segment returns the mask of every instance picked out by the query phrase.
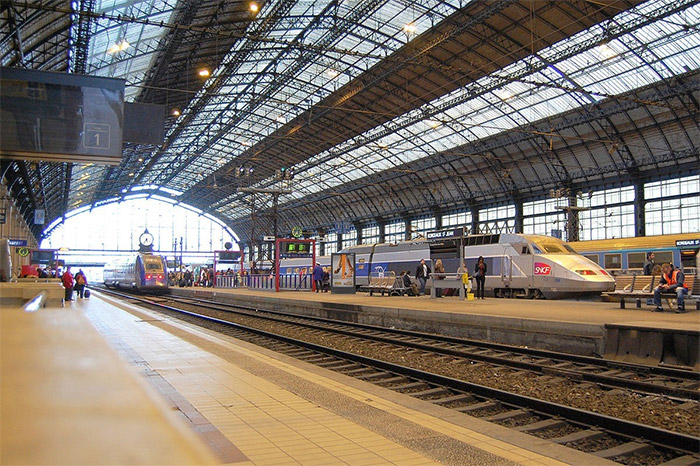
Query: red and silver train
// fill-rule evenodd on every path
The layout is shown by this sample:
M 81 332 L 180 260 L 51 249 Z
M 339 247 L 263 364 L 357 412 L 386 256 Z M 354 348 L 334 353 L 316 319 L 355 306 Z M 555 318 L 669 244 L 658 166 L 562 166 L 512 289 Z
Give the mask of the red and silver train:
M 166 292 L 168 289 L 168 282 L 166 261 L 164 257 L 150 253 L 140 253 L 128 259 L 108 264 L 106 264 L 103 270 L 103 278 L 105 286 L 126 289 L 135 289 L 140 291 L 157 292 Z

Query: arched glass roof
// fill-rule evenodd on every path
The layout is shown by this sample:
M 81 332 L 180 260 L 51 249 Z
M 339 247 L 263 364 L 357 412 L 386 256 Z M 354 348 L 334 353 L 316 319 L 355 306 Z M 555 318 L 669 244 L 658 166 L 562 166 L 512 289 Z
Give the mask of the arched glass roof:
M 565 187 L 606 187 L 630 179 L 645 183 L 691 169 L 700 162 L 698 111 L 700 96 L 700 5 L 695 0 L 572 0 L 565 2 L 428 0 L 268 0 L 254 14 L 245 0 L 76 0 L 70 3 L 49 0 L 40 4 L 8 3 L 0 21 L 5 36 L 0 43 L 2 65 L 125 78 L 127 101 L 162 105 L 167 113 L 164 143 L 157 145 L 125 143 L 121 165 L 115 167 L 2 160 L 2 173 L 28 220 L 36 209 L 44 209 L 50 222 L 77 208 L 93 208 L 114 199 L 167 189 L 181 193 L 176 197 L 248 234 L 253 208 L 260 218 L 277 213 L 281 225 L 299 224 L 311 230 L 330 229 L 336 220 L 359 224 L 383 222 L 450 209 L 471 210 L 520 198 L 544 198 L 549 190 Z M 294 170 L 294 180 L 279 181 L 281 168 Z M 200 68 L 208 68 L 210 76 L 198 76 Z M 274 199 L 260 191 L 279 191 Z

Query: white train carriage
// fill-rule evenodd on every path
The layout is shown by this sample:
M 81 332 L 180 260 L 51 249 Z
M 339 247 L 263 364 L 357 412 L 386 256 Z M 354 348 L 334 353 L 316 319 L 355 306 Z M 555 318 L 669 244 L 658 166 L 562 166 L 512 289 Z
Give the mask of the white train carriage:
M 557 299 L 589 294 L 597 294 L 614 289 L 614 280 L 603 268 L 579 254 L 559 239 L 547 236 L 519 234 L 484 235 L 478 244 L 469 245 L 470 240 L 478 237 L 465 237 L 464 255 L 467 268 L 472 273 L 479 256 L 483 256 L 488 269 L 485 282 L 485 292 L 496 297 L 516 297 Z
M 355 253 L 356 287 L 368 285 L 370 274 L 377 273 L 395 272 L 396 276 L 400 275 L 402 271 L 408 271 L 412 277 L 415 273 L 416 269 L 422 259 L 430 262 L 430 249 L 427 241 L 421 240 L 419 241 L 406 241 L 395 244 L 389 243 L 383 243 L 371 245 L 360 245 L 347 248 L 341 251 L 342 253 Z
M 167 267 L 166 262 L 164 257 L 148 253 L 141 253 L 128 259 L 105 265 L 103 272 L 103 279 L 105 286 L 110 287 L 129 289 L 136 289 L 140 291 L 159 292 L 164 292 L 168 290 Z

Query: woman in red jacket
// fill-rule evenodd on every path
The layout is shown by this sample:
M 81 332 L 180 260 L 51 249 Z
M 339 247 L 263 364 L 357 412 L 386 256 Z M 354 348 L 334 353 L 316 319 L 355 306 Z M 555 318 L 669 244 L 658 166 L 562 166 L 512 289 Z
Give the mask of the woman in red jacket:
M 72 301 L 73 290 L 74 284 L 74 280 L 73 276 L 70 271 L 70 266 L 68 266 L 62 277 L 63 285 L 65 289 L 65 301 Z

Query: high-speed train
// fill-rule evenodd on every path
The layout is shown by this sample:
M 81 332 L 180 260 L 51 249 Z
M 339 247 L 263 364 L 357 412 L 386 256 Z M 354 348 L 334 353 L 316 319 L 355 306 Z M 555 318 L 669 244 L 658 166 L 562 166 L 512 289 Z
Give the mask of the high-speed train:
M 352 246 L 339 252 L 355 254 L 356 286 L 368 285 L 371 274 L 393 272 L 397 275 L 406 270 L 413 277 L 421 259 L 425 259 L 427 263 L 441 259 L 447 273 L 455 273 L 459 265 L 459 247 L 464 247 L 465 265 L 471 276 L 479 256 L 483 256 L 488 270 L 485 282 L 485 290 L 490 296 L 557 299 L 614 290 L 614 279 L 600 266 L 577 253 L 561 240 L 547 236 L 520 234 L 497 234 L 493 235 L 471 235 L 447 241 L 429 241 L 425 240 Z M 308 266 L 309 260 L 290 259 L 281 261 L 280 273 L 298 273 L 304 265 Z M 322 266 L 330 264 L 329 258 L 321 256 L 316 259 Z
M 110 287 L 136 289 L 140 291 L 159 292 L 166 292 L 168 288 L 167 269 L 165 257 L 148 253 L 140 253 L 125 260 L 105 265 L 103 272 L 103 278 L 105 286 Z

